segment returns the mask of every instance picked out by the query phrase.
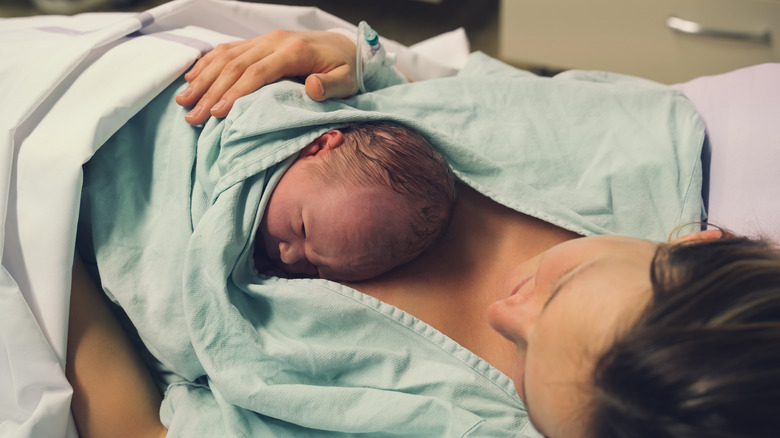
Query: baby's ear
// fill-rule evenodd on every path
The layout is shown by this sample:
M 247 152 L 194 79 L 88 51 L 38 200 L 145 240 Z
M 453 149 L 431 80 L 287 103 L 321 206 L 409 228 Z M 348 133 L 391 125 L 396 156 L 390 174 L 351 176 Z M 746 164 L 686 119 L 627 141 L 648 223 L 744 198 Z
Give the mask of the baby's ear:
M 340 146 L 343 142 L 343 134 L 338 130 L 330 130 L 316 139 L 301 150 L 299 154 L 299 158 L 317 155 L 321 153 L 326 153 Z
M 335 149 L 343 144 L 344 139 L 341 130 L 331 130 L 320 136 L 320 137 L 316 140 L 320 142 L 322 151 L 329 151 Z

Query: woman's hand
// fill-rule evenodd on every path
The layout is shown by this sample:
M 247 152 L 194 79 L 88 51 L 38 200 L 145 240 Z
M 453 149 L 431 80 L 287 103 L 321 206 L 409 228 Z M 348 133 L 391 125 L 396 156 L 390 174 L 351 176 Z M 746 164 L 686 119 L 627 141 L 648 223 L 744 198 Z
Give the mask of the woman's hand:
M 177 104 L 187 107 L 195 106 L 185 117 L 188 123 L 195 125 L 203 123 L 211 116 L 225 117 L 237 99 L 283 77 L 306 77 L 305 85 L 306 93 L 314 100 L 321 101 L 331 98 L 349 97 L 358 91 L 355 69 L 355 43 L 340 33 L 317 31 L 305 31 L 301 32 L 277 30 L 270 33 L 247 40 L 220 45 L 200 59 L 185 76 L 190 86 L 176 97 Z

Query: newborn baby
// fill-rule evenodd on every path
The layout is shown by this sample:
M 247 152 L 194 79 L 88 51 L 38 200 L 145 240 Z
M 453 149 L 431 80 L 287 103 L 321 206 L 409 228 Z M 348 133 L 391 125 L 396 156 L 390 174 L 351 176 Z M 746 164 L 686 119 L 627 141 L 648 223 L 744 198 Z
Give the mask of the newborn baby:
M 327 132 L 305 147 L 277 184 L 267 205 L 256 240 L 255 263 L 259 271 L 295 277 L 319 277 L 333 280 L 358 281 L 376 276 L 413 259 L 441 235 L 448 224 L 455 198 L 454 177 L 444 158 L 419 134 L 399 125 L 381 122 L 377 123 L 357 123 L 344 128 Z

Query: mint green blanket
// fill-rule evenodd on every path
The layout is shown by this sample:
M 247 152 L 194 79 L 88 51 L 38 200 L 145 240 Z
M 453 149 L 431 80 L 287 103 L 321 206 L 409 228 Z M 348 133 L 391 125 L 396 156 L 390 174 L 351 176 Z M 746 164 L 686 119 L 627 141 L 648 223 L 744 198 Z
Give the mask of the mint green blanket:
M 529 420 L 509 378 L 431 327 L 400 310 L 337 283 L 316 279 L 289 280 L 255 274 L 251 260 L 253 236 L 272 188 L 299 149 L 328 129 L 350 121 L 390 119 L 417 129 L 443 152 L 459 179 L 505 205 L 582 234 L 618 233 L 663 240 L 679 225 L 701 220 L 699 155 L 704 133 L 696 111 L 678 91 L 645 80 L 597 72 L 569 72 L 550 80 L 519 71 L 476 53 L 458 77 L 396 86 L 350 99 L 319 104 L 307 99 L 301 85 L 282 81 L 240 100 L 227 120 L 211 120 L 201 129 L 189 127 L 173 98 L 184 83 L 174 83 L 115 135 L 85 167 L 85 183 L 78 242 L 83 253 L 93 254 L 105 292 L 125 310 L 152 355 L 174 374 L 160 413 L 172 436 L 328 436 L 332 434 L 439 436 L 514 436 Z

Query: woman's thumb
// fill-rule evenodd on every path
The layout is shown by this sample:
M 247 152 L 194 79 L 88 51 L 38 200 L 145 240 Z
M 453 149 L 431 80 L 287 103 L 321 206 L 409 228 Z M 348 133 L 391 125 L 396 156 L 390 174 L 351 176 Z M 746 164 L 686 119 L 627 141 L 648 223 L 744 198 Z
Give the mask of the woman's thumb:
M 323 101 L 332 98 L 346 98 L 354 95 L 357 91 L 357 82 L 352 73 L 352 69 L 347 66 L 343 66 L 324 74 L 313 74 L 307 77 L 305 84 L 305 89 L 308 96 L 316 101 Z

